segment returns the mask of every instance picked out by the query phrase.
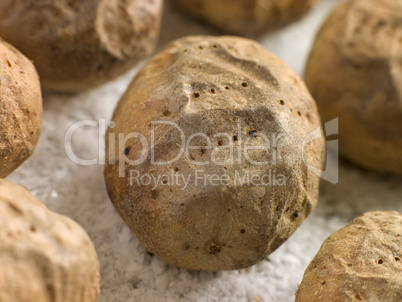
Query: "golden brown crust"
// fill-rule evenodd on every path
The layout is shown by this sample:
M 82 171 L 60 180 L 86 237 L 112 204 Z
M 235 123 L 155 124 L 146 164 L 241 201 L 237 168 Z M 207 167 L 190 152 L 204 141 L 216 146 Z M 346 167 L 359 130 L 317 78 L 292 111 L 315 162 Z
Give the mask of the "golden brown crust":
M 331 15 L 322 28 L 318 35 L 309 60 L 306 71 L 306 82 L 313 96 L 316 100 L 322 117 L 324 121 L 339 117 L 340 129 L 340 150 L 343 156 L 364 167 L 378 171 L 402 173 L 402 91 L 401 87 L 402 79 L 402 22 L 402 2 L 395 0 L 356 0 L 347 2 L 337 8 Z
M 244 35 L 257 35 L 269 30 L 273 30 L 295 21 L 302 16 L 314 6 L 317 0 L 218 0 L 172 0 L 179 8 L 191 16 L 207 22 L 216 27 L 228 33 Z
M 254 153 L 256 162 L 272 156 L 278 148 L 278 164 L 257 166 L 244 159 L 225 165 L 209 164 L 200 167 L 192 163 L 191 156 L 196 161 L 212 160 L 212 149 L 197 150 L 169 165 L 158 166 L 151 164 L 150 155 L 140 166 L 126 166 L 125 177 L 119 178 L 119 160 L 114 164 L 107 164 L 105 168 L 105 178 L 109 194 L 118 212 L 148 250 L 175 265 L 189 269 L 213 271 L 235 269 L 249 266 L 261 260 L 283 243 L 295 230 L 312 210 L 317 202 L 319 177 L 310 172 L 303 163 L 302 144 L 306 134 L 320 126 L 320 121 L 314 101 L 297 75 L 275 56 L 269 53 L 257 42 L 241 38 L 229 37 L 195 36 L 174 41 L 152 59 L 140 70 L 116 108 L 113 119 L 117 126 L 107 132 L 106 138 L 108 151 L 114 141 L 110 141 L 109 135 L 142 133 L 150 143 L 150 124 L 153 120 L 174 122 L 182 128 L 188 140 L 191 134 L 200 132 L 211 138 L 214 146 L 226 145 L 227 138 L 220 141 L 212 136 L 218 133 L 228 133 L 236 144 L 245 144 L 246 139 L 255 134 L 251 144 L 263 145 L 261 133 L 267 135 L 271 142 L 271 135 L 284 135 L 271 150 Z M 229 186 L 195 184 L 195 170 L 203 170 L 205 174 L 228 175 L 232 181 L 238 173 L 248 171 L 261 175 L 271 172 L 286 175 L 286 186 L 258 186 L 236 183 Z M 174 158 L 179 152 L 181 141 L 180 133 L 169 126 L 155 126 L 155 145 L 149 147 L 155 149 L 155 158 L 164 161 Z M 151 187 L 130 183 L 129 170 L 139 170 L 142 175 L 149 173 L 157 176 L 176 172 L 191 178 L 189 186 L 184 189 L 178 185 Z M 322 138 L 307 145 L 304 157 L 316 167 L 321 167 L 324 142 Z M 116 155 L 123 151 L 131 160 L 138 159 L 144 152 L 138 140 L 129 140 L 127 146 L 116 146 Z M 218 161 L 226 161 L 229 150 L 216 152 Z M 238 121 L 242 122 L 241 135 L 238 134 Z M 204 141 L 195 140 L 193 145 L 200 146 Z
M 99 295 L 99 265 L 94 247 L 85 231 L 76 223 L 67 217 L 50 212 L 45 206 L 22 187 L 0 178 L 0 302 L 9 302 L 13 301 L 24 302 L 38 301 L 43 302 L 96 302 Z
M 331 301 L 336 302 L 379 301 L 396 302 L 402 301 L 402 214 L 395 212 L 369 212 L 355 219 L 345 227 L 331 235 L 323 244 L 320 250 L 307 269 L 296 294 L 296 302 L 308 302 L 312 301 L 323 302 Z
M 40 136 L 42 116 L 42 99 L 39 80 L 37 73 L 31 62 L 12 46 L 0 39 L 0 178 L 5 177 L 23 163 L 33 152 Z
M 80 1 L 50 0 L 45 2 L 33 0 L 5 0 L 0 2 L 0 36 L 18 48 L 29 58 L 33 60 L 40 76 L 42 85 L 48 88 L 65 91 L 72 91 L 85 89 L 93 87 L 115 78 L 130 69 L 153 50 L 159 33 L 162 7 L 162 0 L 149 1 L 145 0 L 90 0 Z

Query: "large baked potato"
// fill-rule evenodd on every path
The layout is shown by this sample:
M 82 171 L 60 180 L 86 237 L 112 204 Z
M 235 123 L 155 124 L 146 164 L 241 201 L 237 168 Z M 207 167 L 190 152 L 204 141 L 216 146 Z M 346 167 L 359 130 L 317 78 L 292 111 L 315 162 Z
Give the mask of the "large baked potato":
M 149 251 L 175 265 L 189 269 L 211 271 L 237 269 L 255 264 L 277 248 L 294 232 L 317 203 L 319 176 L 308 169 L 309 164 L 321 169 L 323 159 L 324 141 L 323 136 L 309 143 L 309 133 L 314 130 L 321 134 L 320 121 L 314 101 L 298 76 L 278 58 L 268 52 L 255 41 L 233 37 L 194 36 L 174 41 L 147 63 L 139 72 L 120 101 L 115 111 L 112 124 L 106 136 L 107 163 L 105 167 L 105 180 L 110 197 L 120 215 Z M 160 182 L 149 183 L 159 177 Z M 183 179 L 189 180 L 185 186 Z

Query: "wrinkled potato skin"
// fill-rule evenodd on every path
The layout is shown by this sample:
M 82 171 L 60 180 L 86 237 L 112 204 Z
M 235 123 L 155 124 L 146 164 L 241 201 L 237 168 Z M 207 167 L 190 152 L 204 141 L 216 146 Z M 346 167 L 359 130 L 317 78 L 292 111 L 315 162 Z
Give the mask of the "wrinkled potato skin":
M 336 9 L 323 26 L 318 35 L 309 60 L 306 71 L 306 83 L 317 102 L 322 119 L 326 121 L 339 117 L 339 127 L 340 151 L 343 156 L 363 167 L 381 172 L 402 173 L 402 42 L 402 2 L 397 0 L 359 0 L 346 2 Z
M 17 50 L 7 43 L 0 39 L 0 179 L 8 175 L 25 161 L 33 152 L 36 146 L 41 132 L 42 112 L 42 99 L 39 80 L 37 73 L 32 63 Z
M 296 294 L 296 302 L 308 302 L 312 301 L 333 302 L 378 301 L 397 302 L 402 301 L 402 214 L 395 212 L 368 212 L 354 220 L 345 227 L 331 235 L 323 244 L 320 250 L 307 269 L 302 282 Z
M 22 187 L 0 178 L 0 302 L 93 302 L 97 301 L 99 294 L 99 265 L 94 247 L 88 236 L 80 226 L 69 218 L 51 212 L 45 206 Z
M 206 22 L 227 33 L 249 36 L 259 35 L 267 31 L 279 28 L 297 20 L 312 8 L 318 0 L 172 0 L 179 8 L 191 16 Z
M 48 88 L 63 91 L 73 91 L 87 89 L 104 83 L 117 77 L 130 69 L 153 50 L 159 34 L 162 6 L 162 0 L 86 0 L 82 1 L 74 0 L 1 0 L 0 5 L 0 36 L 15 46 L 30 59 L 33 60 L 40 76 L 42 85 Z
M 147 63 L 132 82 L 118 105 L 113 117 L 116 127 L 108 129 L 106 137 L 107 151 L 110 147 L 110 135 L 128 134 L 134 131 L 145 135 L 150 143 L 150 122 L 155 121 L 168 121 L 176 123 L 183 129 L 187 139 L 194 133 L 204 133 L 210 137 L 214 146 L 218 146 L 218 139 L 212 139 L 214 134 L 222 132 L 238 136 L 238 120 L 242 120 L 241 133 L 237 143 L 242 144 L 249 136 L 249 129 L 257 130 L 257 136 L 251 143 L 262 145 L 262 139 L 258 133 L 287 135 L 277 141 L 278 163 L 256 167 L 246 160 L 225 166 L 211 163 L 203 166 L 194 165 L 188 156 L 183 156 L 171 165 L 157 166 L 151 164 L 150 155 L 140 166 L 126 166 L 126 177 L 119 178 L 119 160 L 114 164 L 109 163 L 109 156 L 105 168 L 105 180 L 110 197 L 120 215 L 149 251 L 174 265 L 193 270 L 215 271 L 237 269 L 250 266 L 263 259 L 283 243 L 296 229 L 315 206 L 317 201 L 319 178 L 307 169 L 301 158 L 302 141 L 306 134 L 320 126 L 320 121 L 315 104 L 304 84 L 294 72 L 275 56 L 269 53 L 257 42 L 241 38 L 229 37 L 195 36 L 174 41 Z M 131 186 L 129 178 L 129 169 L 137 169 L 142 173 L 168 174 L 177 171 L 185 176 L 194 175 L 195 170 L 203 170 L 205 174 L 229 175 L 232 180 L 237 170 L 241 173 L 247 169 L 262 174 L 271 169 L 286 176 L 286 186 L 274 186 L 262 187 L 237 184 L 232 186 L 196 185 L 194 179 L 185 190 L 177 186 L 160 186 L 155 189 L 135 183 Z M 148 146 L 155 149 L 155 160 L 168 161 L 178 154 L 181 140 L 178 132 L 165 125 L 155 126 L 155 146 Z M 305 146 L 305 160 L 321 169 L 325 141 L 321 138 Z M 125 147 L 129 147 L 128 159 L 137 160 L 142 155 L 142 144 L 130 139 Z M 192 155 L 197 162 L 210 160 L 212 149 L 194 151 Z M 272 149 L 254 155 L 253 160 L 259 161 L 272 155 Z M 228 151 L 219 151 L 217 157 L 221 163 L 228 158 Z M 205 140 L 193 140 L 192 145 L 200 146 Z

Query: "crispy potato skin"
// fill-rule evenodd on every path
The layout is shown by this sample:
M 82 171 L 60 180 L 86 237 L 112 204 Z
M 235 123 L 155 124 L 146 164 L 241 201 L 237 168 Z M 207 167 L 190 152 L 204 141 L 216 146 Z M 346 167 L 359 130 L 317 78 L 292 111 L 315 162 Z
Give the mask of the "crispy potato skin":
M 320 250 L 307 269 L 296 294 L 296 302 L 320 301 L 325 302 L 379 301 L 396 302 L 402 301 L 402 214 L 395 212 L 369 212 L 357 218 L 340 230 L 331 235 L 323 244 Z
M 8 175 L 25 161 L 33 152 L 36 146 L 41 132 L 42 112 L 42 99 L 39 80 L 37 73 L 33 65 L 28 59 L 12 46 L 0 39 L 0 179 Z
M 162 6 L 162 0 L 86 0 L 82 1 L 74 0 L 2 0 L 0 4 L 0 36 L 15 46 L 30 59 L 33 60 L 40 76 L 42 85 L 47 88 L 64 91 L 73 91 L 87 89 L 104 83 L 115 78 L 130 69 L 153 50 L 159 34 Z
M 0 302 L 55 302 L 96 302 L 99 295 L 99 264 L 93 244 L 83 229 L 71 219 L 51 212 L 39 201 L 21 186 L 0 178 Z
M 172 0 L 175 5 L 189 15 L 206 22 L 227 33 L 249 36 L 253 36 L 261 34 L 267 31 L 279 28 L 297 20 L 312 8 L 318 0 L 217 0 Z
M 377 171 L 384 172 L 402 173 L 402 42 L 402 2 L 395 0 L 358 0 L 346 2 L 335 9 L 321 29 L 316 39 L 306 70 L 306 83 L 317 102 L 321 116 L 324 121 L 339 117 L 339 124 L 340 151 L 343 156 L 363 167 Z
M 209 164 L 201 166 L 195 164 L 212 158 L 212 149 L 197 150 L 169 165 L 153 166 L 149 157 L 139 166 L 127 165 L 124 176 L 119 178 L 119 167 L 123 162 L 118 158 L 115 164 L 110 162 L 109 151 L 105 171 L 105 179 L 109 195 L 118 212 L 148 250 L 174 265 L 193 270 L 215 271 L 236 269 L 250 266 L 261 260 L 278 247 L 292 234 L 314 207 L 317 201 L 319 178 L 307 169 L 302 160 L 303 139 L 307 133 L 321 126 L 315 103 L 300 78 L 275 56 L 269 53 L 257 42 L 241 38 L 229 37 L 195 36 L 174 41 L 145 65 L 132 82 L 116 108 L 113 119 L 117 126 L 109 129 L 106 136 L 107 150 L 116 142 L 110 138 L 119 134 L 142 133 L 149 142 L 151 121 L 167 121 L 176 123 L 184 132 L 187 139 L 193 134 L 202 133 L 211 138 L 214 146 L 229 144 L 227 137 L 220 142 L 212 136 L 218 133 L 227 133 L 232 136 L 239 135 L 234 143 L 241 144 L 250 136 L 250 129 L 256 129 L 256 135 L 252 140 L 252 144 L 263 145 L 262 138 L 259 134 L 285 134 L 274 147 L 278 149 L 278 162 L 262 166 L 253 165 L 244 159 L 227 165 Z M 232 180 L 237 172 L 241 173 L 247 170 L 262 174 L 276 171 L 286 176 L 286 186 L 257 186 L 243 184 L 229 185 L 195 184 L 194 177 L 185 190 L 178 186 L 159 186 L 155 189 L 135 182 L 130 184 L 129 171 L 135 169 L 142 173 L 167 174 L 176 172 L 186 176 L 194 174 L 196 170 L 203 170 L 204 174 L 228 175 Z M 181 135 L 168 125 L 160 125 L 155 128 L 155 144 L 146 149 L 155 151 L 155 159 L 167 161 L 175 157 L 180 151 Z M 324 142 L 322 138 L 305 145 L 304 158 L 316 167 L 322 167 Z M 142 144 L 132 138 L 123 148 L 129 160 L 137 160 L 143 153 Z M 271 158 L 274 149 L 253 154 L 255 161 Z M 224 163 L 229 153 L 226 149 L 216 152 L 219 161 Z M 197 147 L 206 142 L 201 139 L 192 143 Z M 238 131 L 238 120 L 242 120 L 241 135 Z

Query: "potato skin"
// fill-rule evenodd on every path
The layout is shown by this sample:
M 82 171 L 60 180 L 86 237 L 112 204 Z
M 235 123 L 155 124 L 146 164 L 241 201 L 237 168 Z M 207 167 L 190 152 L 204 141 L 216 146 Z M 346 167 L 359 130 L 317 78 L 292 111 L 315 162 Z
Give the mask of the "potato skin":
M 149 1 L 145 0 L 69 0 L 2 0 L 0 4 L 0 36 L 21 50 L 29 59 L 33 60 L 40 76 L 42 85 L 47 88 L 64 91 L 73 91 L 91 88 L 111 80 L 129 70 L 153 50 L 159 34 L 162 6 L 162 0 Z
M 358 0 L 347 2 L 339 6 L 330 16 L 318 34 L 306 70 L 306 83 L 317 102 L 321 116 L 324 121 L 339 117 L 339 125 L 340 151 L 343 156 L 363 167 L 377 171 L 384 172 L 402 173 L 402 67 L 400 63 L 402 59 L 402 2 L 397 0 Z
M 36 146 L 41 132 L 42 112 L 42 99 L 39 80 L 37 73 L 32 63 L 16 49 L 12 46 L 0 39 L 0 179 L 8 175 L 25 161 L 33 152 Z
M 99 295 L 99 264 L 93 244 L 83 229 L 74 221 L 64 216 L 53 213 L 46 208 L 43 204 L 22 187 L 4 179 L 0 179 L 0 302 L 16 301 L 21 302 L 54 302 L 96 302 Z
M 315 257 L 305 272 L 303 280 L 296 294 L 296 302 L 325 301 L 339 302 L 358 301 L 380 301 L 395 302 L 402 301 L 402 214 L 395 212 L 369 212 L 357 218 L 340 230 L 331 235 L 323 244 L 319 252 Z
M 198 150 L 168 165 L 154 166 L 149 155 L 142 164 L 136 166 L 126 164 L 124 177 L 119 177 L 119 168 L 125 162 L 119 157 L 114 164 L 108 151 L 105 169 L 105 179 L 109 195 L 119 214 L 149 251 L 174 265 L 193 270 L 215 271 L 237 269 L 250 266 L 263 259 L 283 243 L 296 229 L 315 206 L 317 201 L 319 177 L 307 169 L 302 158 L 302 142 L 307 133 L 321 125 L 314 101 L 298 76 L 277 57 L 269 53 L 255 41 L 233 37 L 194 36 L 174 41 L 147 63 L 139 72 L 117 106 L 113 119 L 116 124 L 114 128 L 109 128 L 106 137 L 107 151 L 115 144 L 115 153 L 124 152 L 130 160 L 136 160 L 146 151 L 138 140 L 129 140 L 127 145 L 119 146 L 113 138 L 135 132 L 142 134 L 150 141 L 150 125 L 152 121 L 174 122 L 182 128 L 187 139 L 193 134 L 202 133 L 211 138 L 218 133 L 227 133 L 236 137 L 236 143 L 243 144 L 251 135 L 255 144 L 263 145 L 260 134 L 286 134 L 268 151 L 262 151 L 253 155 L 257 161 L 270 157 L 277 147 L 278 163 L 261 166 L 254 165 L 244 159 L 226 165 L 210 164 L 199 166 L 195 162 L 211 160 L 212 149 Z M 260 186 L 249 184 L 214 185 L 210 183 L 195 185 L 195 170 L 203 170 L 203 174 L 228 175 L 233 181 L 236 172 L 241 173 L 247 170 L 262 174 L 276 171 L 286 177 L 286 186 Z M 155 159 L 167 161 L 180 151 L 180 134 L 168 125 L 155 127 L 155 144 L 151 146 L 155 153 Z M 148 174 L 158 175 L 174 173 L 193 177 L 185 189 L 177 185 L 159 186 L 155 189 L 137 182 L 130 183 L 130 170 L 138 170 L 141 175 Z M 306 145 L 304 157 L 318 168 L 322 166 L 324 142 L 323 137 Z M 220 150 L 218 155 L 220 163 L 226 160 L 229 151 Z M 241 135 L 238 134 L 238 120 L 242 120 Z M 205 141 L 193 141 L 194 146 L 199 146 Z M 214 146 L 225 143 L 212 139 Z
M 286 25 L 297 20 L 313 7 L 318 0 L 224 0 L 172 0 L 178 8 L 193 17 L 209 23 L 219 29 L 228 33 L 249 36 L 258 35 L 270 30 L 273 30 Z

